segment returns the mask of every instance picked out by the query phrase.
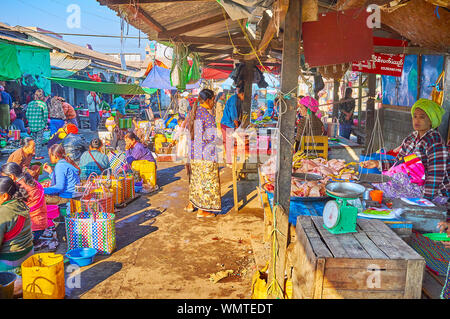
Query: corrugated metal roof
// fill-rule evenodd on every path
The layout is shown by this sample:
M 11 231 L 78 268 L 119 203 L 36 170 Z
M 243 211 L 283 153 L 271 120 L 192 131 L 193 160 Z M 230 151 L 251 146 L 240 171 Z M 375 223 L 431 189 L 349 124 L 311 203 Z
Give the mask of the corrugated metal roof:
M 0 34 L 0 39 L 3 40 L 7 41 L 11 43 L 22 45 L 27 45 L 35 47 L 43 48 L 48 49 L 48 47 L 37 43 L 35 43 L 25 39 L 18 39 L 12 35 L 4 34 Z M 12 32 L 16 32 L 13 27 L 10 26 L 0 22 L 0 33 L 2 29 L 6 31 Z M 23 35 L 24 38 L 27 36 Z
M 78 71 L 84 69 L 90 65 L 92 60 L 88 59 L 80 59 L 71 57 L 69 54 L 56 52 L 51 52 L 50 55 L 50 63 L 52 68 L 62 69 L 72 71 Z
M 21 26 L 17 26 L 12 29 L 17 31 L 22 32 L 35 39 L 39 42 L 46 44 L 55 49 L 61 50 L 74 56 L 78 56 L 82 58 L 88 58 L 102 61 L 110 64 L 116 66 L 121 67 L 121 61 L 105 54 L 97 51 L 91 50 L 87 48 L 44 34 L 35 31 Z M 127 63 L 127 67 L 135 68 L 134 65 Z

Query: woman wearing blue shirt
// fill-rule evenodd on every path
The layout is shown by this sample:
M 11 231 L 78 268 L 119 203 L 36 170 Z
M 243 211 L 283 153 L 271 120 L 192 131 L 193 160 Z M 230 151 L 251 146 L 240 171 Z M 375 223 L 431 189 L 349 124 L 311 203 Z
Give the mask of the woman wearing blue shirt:
M 54 144 L 49 150 L 50 163 L 56 164 L 54 170 L 46 163 L 43 168 L 50 176 L 51 180 L 51 186 L 44 189 L 46 203 L 52 205 L 57 205 L 69 202 L 72 197 L 73 192 L 75 192 L 75 186 L 80 183 L 80 174 L 81 170 L 79 168 L 71 159 L 66 156 L 64 147 L 59 144 Z
M 242 114 L 242 109 L 241 104 L 244 98 L 244 91 L 243 86 L 237 87 L 237 93 L 231 96 L 226 103 L 223 113 L 221 124 L 222 135 L 224 147 L 227 159 L 227 163 L 231 163 L 231 152 L 228 151 L 227 146 L 227 139 L 232 139 L 231 135 L 235 129 L 239 127 Z M 233 139 L 231 141 L 232 145 L 234 145 Z

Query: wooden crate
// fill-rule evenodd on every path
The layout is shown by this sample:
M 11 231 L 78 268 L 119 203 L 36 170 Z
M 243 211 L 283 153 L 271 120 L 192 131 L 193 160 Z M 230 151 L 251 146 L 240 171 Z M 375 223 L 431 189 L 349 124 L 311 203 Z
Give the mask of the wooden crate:
M 334 235 L 323 228 L 323 219 L 319 216 L 298 216 L 296 230 L 296 239 L 288 257 L 292 262 L 287 264 L 287 273 L 292 273 L 293 293 L 293 298 L 305 299 L 316 299 L 357 298 L 374 299 L 421 298 L 422 283 L 425 264 L 425 260 L 380 220 L 357 219 L 357 233 L 353 233 Z

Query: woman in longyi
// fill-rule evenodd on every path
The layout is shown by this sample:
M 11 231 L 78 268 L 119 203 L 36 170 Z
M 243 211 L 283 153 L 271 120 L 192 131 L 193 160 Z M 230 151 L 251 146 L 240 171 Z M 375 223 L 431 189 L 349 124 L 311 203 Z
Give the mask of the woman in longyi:
M 215 217 L 214 212 L 221 212 L 221 198 L 219 174 L 219 167 L 217 159 L 216 148 L 215 143 L 217 135 L 215 117 L 213 113 L 214 102 L 214 92 L 208 89 L 204 89 L 199 94 L 198 102 L 193 107 L 190 114 L 187 126 L 191 135 L 191 155 L 190 172 L 189 195 L 189 203 L 185 210 L 193 212 L 196 207 L 198 210 L 197 217 Z

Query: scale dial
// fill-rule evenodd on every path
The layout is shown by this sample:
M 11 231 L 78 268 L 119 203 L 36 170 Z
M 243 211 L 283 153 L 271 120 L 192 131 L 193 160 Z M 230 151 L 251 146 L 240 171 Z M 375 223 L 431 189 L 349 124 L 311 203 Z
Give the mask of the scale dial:
M 338 224 L 340 215 L 340 212 L 338 204 L 334 201 L 328 201 L 324 207 L 323 213 L 323 217 L 324 225 L 328 228 L 333 228 Z

